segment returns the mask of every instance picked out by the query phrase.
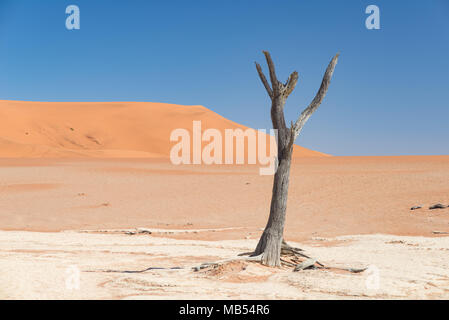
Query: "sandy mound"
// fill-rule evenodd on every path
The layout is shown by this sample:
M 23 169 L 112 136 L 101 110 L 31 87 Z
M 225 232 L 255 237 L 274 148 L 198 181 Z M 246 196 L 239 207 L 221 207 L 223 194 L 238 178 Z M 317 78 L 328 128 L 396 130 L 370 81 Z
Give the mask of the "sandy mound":
M 221 116 L 202 106 L 187 106 L 159 103 L 127 102 L 106 102 L 102 103 L 80 102 L 38 102 L 0 101 L 0 116 L 3 120 L 0 129 L 0 157 L 23 157 L 28 158 L 49 157 L 123 157 L 127 158 L 146 157 L 157 157 L 168 158 L 171 147 L 177 143 L 169 141 L 170 134 L 174 129 L 183 128 L 192 133 L 192 121 L 201 121 L 203 131 L 209 128 L 216 128 L 224 135 L 224 129 L 247 128 Z M 325 154 L 295 146 L 295 156 L 321 156 Z

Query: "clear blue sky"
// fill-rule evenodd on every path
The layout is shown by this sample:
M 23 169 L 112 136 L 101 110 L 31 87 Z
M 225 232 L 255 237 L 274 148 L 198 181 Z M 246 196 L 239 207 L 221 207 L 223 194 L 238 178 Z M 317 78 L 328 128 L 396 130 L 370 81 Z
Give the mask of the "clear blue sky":
M 288 100 L 285 111 L 288 122 L 296 118 L 314 96 L 329 60 L 337 52 L 342 52 L 328 95 L 320 108 L 309 121 L 296 143 L 306 147 L 336 155 L 449 154 L 449 0 L 400 1 L 370 0 L 313 1 L 309 0 L 249 1 L 225 0 L 157 1 L 48 0 L 0 0 L 0 99 L 44 101 L 151 101 L 192 105 L 201 104 L 230 119 L 255 128 L 270 128 L 269 100 L 255 70 L 254 61 L 259 61 L 266 71 L 262 50 L 269 50 L 277 66 L 278 76 L 284 81 L 290 72 L 297 70 L 300 78 L 298 86 Z M 65 7 L 71 4 L 79 5 L 81 13 L 81 30 L 68 31 L 65 27 Z M 365 29 L 365 8 L 372 3 L 380 7 L 381 30 Z

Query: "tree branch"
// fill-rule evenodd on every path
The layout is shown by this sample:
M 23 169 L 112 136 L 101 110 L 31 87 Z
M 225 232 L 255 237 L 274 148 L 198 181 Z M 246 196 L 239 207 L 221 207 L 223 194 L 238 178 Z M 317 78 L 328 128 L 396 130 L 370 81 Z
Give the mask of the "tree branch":
M 273 93 L 262 70 L 260 65 L 256 62 L 255 61 L 257 71 L 258 71 L 259 76 L 264 86 L 267 91 L 268 95 L 269 95 L 271 99 L 273 95 Z
M 286 98 L 291 94 L 295 87 L 297 83 L 298 79 L 298 74 L 295 70 L 289 77 L 285 85 L 284 86 L 285 90 L 284 93 Z
M 274 64 L 269 53 L 270 52 L 264 51 L 263 52 L 266 58 L 269 69 L 269 73 L 272 86 L 272 88 L 274 96 L 278 95 L 279 93 L 279 83 L 277 79 L 275 69 Z
M 329 64 L 323 77 L 321 85 L 315 97 L 306 109 L 302 112 L 300 116 L 294 125 L 291 129 L 294 130 L 295 138 L 297 137 L 305 124 L 310 117 L 317 109 L 319 107 L 325 96 L 329 87 L 332 76 L 336 65 L 338 61 L 339 53 L 337 53 L 333 58 Z

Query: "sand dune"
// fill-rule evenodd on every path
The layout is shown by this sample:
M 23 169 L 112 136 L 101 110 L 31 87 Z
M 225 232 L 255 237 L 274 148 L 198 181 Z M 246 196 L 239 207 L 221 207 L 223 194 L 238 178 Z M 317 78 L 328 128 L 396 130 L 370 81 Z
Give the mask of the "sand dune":
M 183 128 L 192 131 L 192 122 L 199 119 L 202 124 L 202 129 L 214 128 L 223 133 L 225 129 L 246 128 L 221 116 L 202 106 L 184 106 L 171 104 L 138 102 L 106 102 L 102 103 L 80 102 L 40 102 L 0 101 L 0 117 L 2 121 L 0 128 L 0 157 L 16 157 L 29 158 L 52 157 L 72 157 L 127 158 L 150 157 L 167 158 L 175 142 L 169 143 L 170 134 L 174 129 Z M 294 156 L 324 156 L 324 154 L 295 145 Z

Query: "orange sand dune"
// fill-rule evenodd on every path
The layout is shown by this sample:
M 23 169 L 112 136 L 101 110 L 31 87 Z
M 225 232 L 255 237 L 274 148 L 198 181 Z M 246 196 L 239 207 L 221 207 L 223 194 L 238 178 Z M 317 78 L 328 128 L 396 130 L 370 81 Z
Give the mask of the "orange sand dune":
M 221 116 L 202 106 L 188 106 L 160 103 L 134 102 L 38 102 L 0 101 L 0 117 L 2 121 L 0 128 L 0 157 L 46 158 L 91 157 L 107 158 L 118 157 L 128 158 L 147 157 L 168 158 L 171 147 L 177 142 L 169 142 L 170 134 L 174 129 L 183 128 L 191 132 L 193 120 L 201 120 L 202 130 L 213 128 L 220 130 L 223 134 L 225 129 L 247 128 Z M 294 156 L 325 156 L 325 154 L 297 146 L 295 146 Z

